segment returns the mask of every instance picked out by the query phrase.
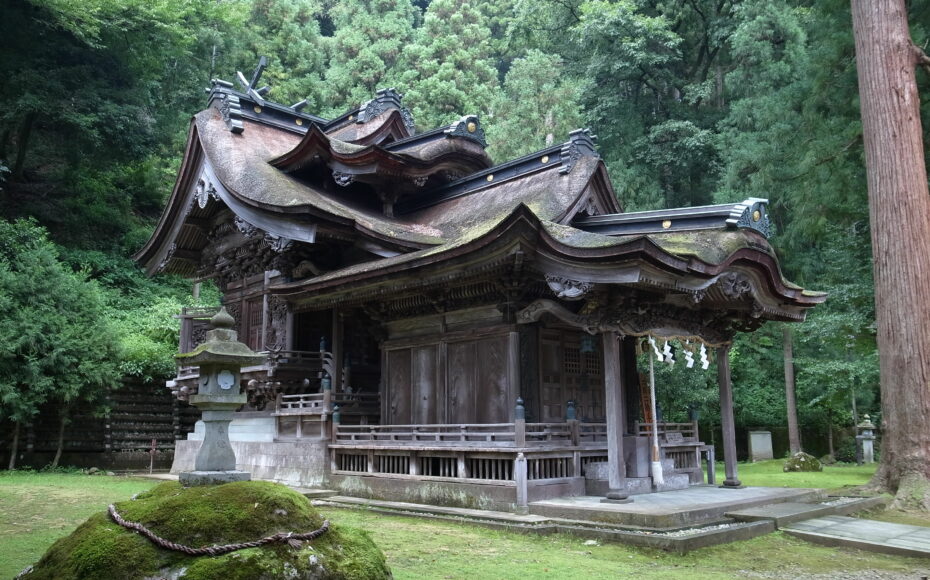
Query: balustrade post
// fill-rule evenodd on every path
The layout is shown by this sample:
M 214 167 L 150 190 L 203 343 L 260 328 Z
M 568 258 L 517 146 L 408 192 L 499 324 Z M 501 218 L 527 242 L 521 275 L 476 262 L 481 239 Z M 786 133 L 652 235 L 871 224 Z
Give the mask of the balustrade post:
M 518 397 L 515 409 L 515 419 L 514 423 L 515 433 L 515 446 L 520 447 L 525 447 L 526 443 L 525 410 L 523 399 Z
M 470 477 L 468 470 L 466 458 L 464 452 L 456 453 L 457 467 L 457 477 L 462 479 Z
M 339 428 L 341 420 L 341 415 L 339 405 L 333 405 L 333 410 L 331 424 L 331 431 L 332 429 L 331 440 L 334 442 L 338 442 L 339 432 Z
M 570 400 L 567 402 L 566 421 L 569 428 L 571 445 L 576 446 L 579 444 L 579 429 L 576 411 L 576 404 L 574 400 Z
M 323 393 L 323 405 L 324 409 L 329 409 L 332 402 L 332 379 L 328 374 L 324 374 L 323 378 L 321 380 L 322 389 Z
M 528 485 L 527 460 L 522 452 L 516 456 L 514 467 L 514 477 L 516 489 L 516 507 L 515 511 L 520 514 L 528 514 Z
M 279 392 L 276 396 L 275 403 L 275 409 L 278 413 L 282 410 L 283 398 L 283 393 Z

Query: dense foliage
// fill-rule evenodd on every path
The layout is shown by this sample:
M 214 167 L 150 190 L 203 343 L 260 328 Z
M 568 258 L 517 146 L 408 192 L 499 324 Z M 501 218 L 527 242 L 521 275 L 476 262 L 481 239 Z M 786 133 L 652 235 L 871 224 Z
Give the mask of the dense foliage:
M 0 218 L 35 217 L 62 250 L 45 258 L 70 283 L 97 297 L 120 347 L 119 371 L 153 378 L 169 372 L 176 328 L 170 314 L 190 298 L 181 280 L 144 280 L 127 257 L 144 242 L 165 200 L 178 164 L 189 115 L 203 106 L 202 90 L 213 77 L 231 79 L 237 69 L 248 73 L 261 53 L 269 57 L 270 98 L 288 104 L 307 98 L 310 111 L 332 116 L 372 96 L 377 88 L 392 86 L 405 93 L 421 130 L 471 112 L 482 115 L 495 159 L 501 161 L 564 139 L 577 126 L 593 127 L 624 208 L 634 210 L 707 204 L 755 196 L 769 198 L 786 276 L 804 286 L 829 292 L 834 297 L 797 330 L 795 349 L 802 424 L 850 426 L 853 400 L 861 411 L 877 412 L 877 372 L 867 204 L 849 4 L 844 0 L 471 0 L 299 0 L 84 0 L 9 0 L 0 10 Z M 739 339 L 732 352 L 738 421 L 745 426 L 784 424 L 781 328 L 772 326 Z M 683 417 L 692 402 L 711 419 L 717 414 L 712 375 L 663 368 L 668 417 Z M 919 45 L 928 38 L 930 7 L 917 2 L 910 4 L 912 35 Z

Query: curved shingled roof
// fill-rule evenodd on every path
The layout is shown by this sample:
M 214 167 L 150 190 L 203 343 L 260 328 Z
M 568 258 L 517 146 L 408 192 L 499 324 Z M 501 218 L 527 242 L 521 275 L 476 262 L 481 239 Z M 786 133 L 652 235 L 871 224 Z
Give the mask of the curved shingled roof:
M 151 239 L 135 258 L 151 273 L 162 269 L 193 276 L 222 210 L 233 212 L 237 226 L 265 231 L 265 239 L 314 244 L 328 236 L 370 248 L 381 257 L 302 280 L 279 284 L 270 290 L 302 302 L 325 300 L 359 300 L 391 292 L 398 275 L 419 277 L 412 286 L 440 283 L 452 273 L 479 272 L 519 251 L 539 274 L 555 272 L 586 284 L 613 284 L 678 296 L 720 311 L 752 308 L 755 319 L 802 320 L 806 310 L 823 301 L 826 295 L 805 291 L 784 279 L 767 238 L 769 228 L 765 200 L 753 199 L 733 204 L 623 214 L 590 131 L 573 131 L 566 142 L 493 167 L 484 150 L 484 136 L 478 118 L 467 115 L 452 125 L 417 134 L 396 90 L 379 91 L 377 97 L 331 122 L 218 85 L 211 94 L 211 107 L 194 116 L 185 158 L 169 203 Z M 737 276 L 752 292 L 751 304 L 720 289 L 721 276 Z

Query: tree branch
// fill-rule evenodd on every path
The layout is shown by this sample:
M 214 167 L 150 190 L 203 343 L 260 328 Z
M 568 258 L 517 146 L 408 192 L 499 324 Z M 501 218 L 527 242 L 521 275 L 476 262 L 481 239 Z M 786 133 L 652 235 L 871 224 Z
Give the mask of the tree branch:
M 915 64 L 920 67 L 930 75 L 930 58 L 923 49 L 912 41 L 910 45 L 915 59 Z

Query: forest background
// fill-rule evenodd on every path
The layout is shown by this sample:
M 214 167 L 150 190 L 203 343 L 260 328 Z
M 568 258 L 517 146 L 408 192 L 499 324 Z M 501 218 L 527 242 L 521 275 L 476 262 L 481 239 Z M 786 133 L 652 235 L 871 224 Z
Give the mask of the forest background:
M 189 282 L 166 276 L 147 279 L 129 258 L 147 240 L 169 194 L 181 159 L 190 116 L 205 106 L 204 89 L 213 77 L 233 80 L 236 71 L 251 72 L 261 54 L 270 59 L 262 81 L 273 87 L 269 98 L 288 105 L 306 98 L 309 112 L 331 118 L 373 97 L 378 88 L 397 87 L 421 131 L 469 114 L 480 114 L 496 163 L 563 141 L 574 127 L 592 127 L 624 211 L 703 205 L 767 197 L 776 232 L 772 239 L 788 279 L 831 296 L 794 330 L 794 362 L 805 447 L 822 450 L 827 433 L 848 431 L 863 412 L 880 421 L 868 205 L 850 10 L 848 0 L 200 0 L 4 0 L 0 5 L 0 301 L 0 421 L 27 422 L 50 401 L 64 412 L 75 403 L 97 403 L 125 375 L 158 383 L 173 374 L 179 308 L 194 303 Z M 737 424 L 745 429 L 786 425 L 782 324 L 767 323 L 759 332 L 739 336 L 731 353 Z M 661 368 L 659 401 L 668 420 L 684 420 L 696 408 L 703 423 L 719 424 L 715 376 L 675 366 Z M 924 47 L 930 39 L 930 3 L 908 3 L 913 42 Z M 852 439 L 837 448 L 840 458 L 852 460 Z M 923 127 L 930 127 L 930 99 L 924 99 Z M 917 73 L 920 92 L 930 89 L 928 74 Z M 199 300 L 215 303 L 218 294 L 206 290 Z

